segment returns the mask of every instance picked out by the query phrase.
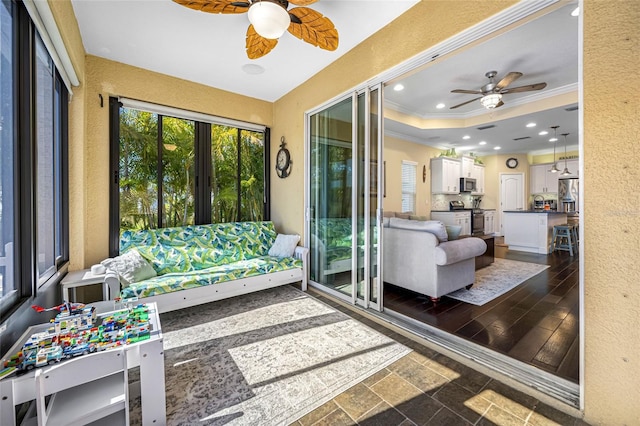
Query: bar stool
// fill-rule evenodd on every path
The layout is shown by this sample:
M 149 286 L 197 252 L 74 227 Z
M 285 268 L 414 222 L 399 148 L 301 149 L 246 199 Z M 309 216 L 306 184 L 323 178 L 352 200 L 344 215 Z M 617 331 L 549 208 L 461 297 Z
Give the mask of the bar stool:
M 577 235 L 575 226 L 568 224 L 564 224 L 560 225 L 555 225 L 553 229 L 552 240 L 551 242 L 550 253 L 561 250 L 565 251 L 569 251 L 570 255 L 573 256 L 575 250 L 576 254 L 578 249 L 577 244 Z

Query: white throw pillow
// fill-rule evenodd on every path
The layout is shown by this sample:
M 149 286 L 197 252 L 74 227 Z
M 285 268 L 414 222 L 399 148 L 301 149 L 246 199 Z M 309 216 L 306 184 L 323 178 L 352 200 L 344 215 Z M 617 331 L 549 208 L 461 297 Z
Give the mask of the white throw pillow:
M 285 257 L 292 257 L 294 253 L 296 247 L 300 239 L 300 235 L 292 235 L 278 234 L 274 243 L 268 252 L 269 256 L 278 257 L 280 258 Z
M 114 258 L 110 258 L 106 259 L 101 262 L 106 268 L 115 271 L 119 276 L 123 286 L 127 286 L 132 283 L 142 281 L 157 276 L 157 274 L 153 268 L 140 254 L 137 250 L 133 249 L 121 255 Z

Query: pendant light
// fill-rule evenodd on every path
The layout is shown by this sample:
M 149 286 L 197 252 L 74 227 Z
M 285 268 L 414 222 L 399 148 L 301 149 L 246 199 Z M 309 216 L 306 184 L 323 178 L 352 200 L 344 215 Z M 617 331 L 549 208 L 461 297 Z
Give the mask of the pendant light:
M 552 173 L 556 173 L 560 171 L 559 170 L 556 165 L 556 153 L 557 133 L 557 128 L 560 126 L 551 126 L 551 127 L 554 131 L 554 136 L 553 140 L 554 144 L 554 157 L 552 169 L 548 170 Z
M 567 163 L 567 137 L 569 134 L 570 133 L 565 133 L 561 135 L 564 136 L 565 142 L 565 155 L 564 157 L 565 167 L 561 174 L 561 176 L 565 176 L 572 175 L 572 173 L 568 170 Z

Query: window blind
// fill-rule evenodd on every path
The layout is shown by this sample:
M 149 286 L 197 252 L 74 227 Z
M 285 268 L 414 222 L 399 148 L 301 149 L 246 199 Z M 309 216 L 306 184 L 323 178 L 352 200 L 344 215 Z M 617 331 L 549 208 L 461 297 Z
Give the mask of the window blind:
M 416 203 L 416 187 L 417 163 L 411 161 L 403 160 L 402 163 L 402 213 L 415 213 Z

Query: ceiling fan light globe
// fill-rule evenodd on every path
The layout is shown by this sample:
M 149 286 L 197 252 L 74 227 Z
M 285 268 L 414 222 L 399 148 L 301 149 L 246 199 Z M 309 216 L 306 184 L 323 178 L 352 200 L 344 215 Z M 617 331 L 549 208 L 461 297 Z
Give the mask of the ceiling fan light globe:
M 288 13 L 281 5 L 268 1 L 263 0 L 252 3 L 248 12 L 248 18 L 251 23 L 258 34 L 263 37 L 269 39 L 279 39 L 288 28 L 291 21 Z
M 496 107 L 500 102 L 502 97 L 502 94 L 496 93 L 492 93 L 494 94 L 490 94 L 483 96 L 480 100 L 481 104 L 486 108 L 488 109 L 492 109 Z

